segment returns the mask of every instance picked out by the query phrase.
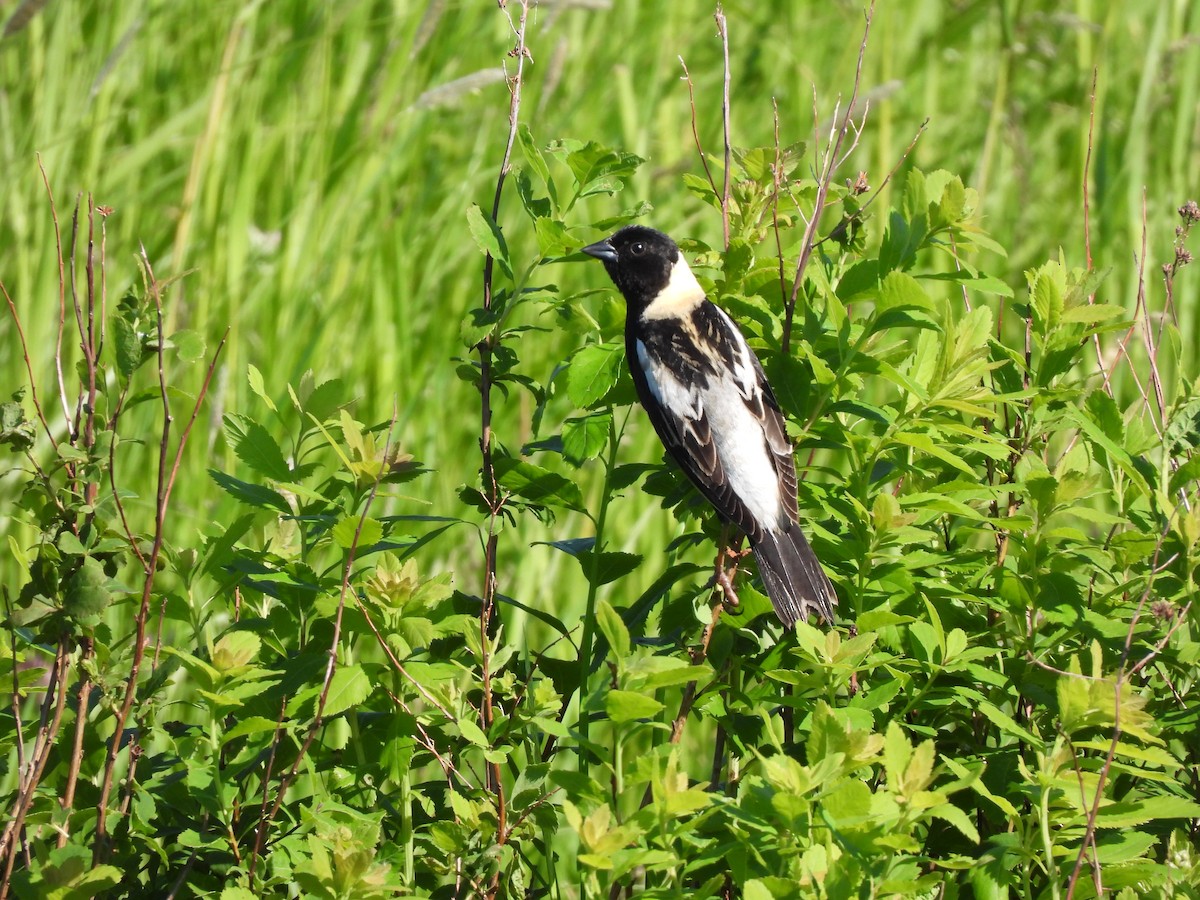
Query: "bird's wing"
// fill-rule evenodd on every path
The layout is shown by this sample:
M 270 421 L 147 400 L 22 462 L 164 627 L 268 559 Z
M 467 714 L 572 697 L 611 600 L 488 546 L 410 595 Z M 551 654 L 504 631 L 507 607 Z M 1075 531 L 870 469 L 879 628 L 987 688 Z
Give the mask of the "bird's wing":
M 661 440 L 674 459 L 724 518 L 739 526 L 755 544 L 766 531 L 797 518 L 795 469 L 782 415 L 757 359 L 729 317 L 715 305 L 706 302 L 697 307 L 692 317 L 646 326 L 628 342 L 635 384 Z

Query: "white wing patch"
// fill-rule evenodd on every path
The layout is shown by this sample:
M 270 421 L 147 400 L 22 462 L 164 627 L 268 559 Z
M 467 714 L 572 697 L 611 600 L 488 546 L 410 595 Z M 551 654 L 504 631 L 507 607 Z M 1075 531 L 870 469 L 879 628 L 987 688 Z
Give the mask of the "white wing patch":
M 707 388 L 685 384 L 650 355 L 640 340 L 636 344 L 638 361 L 646 375 L 649 388 L 667 418 L 681 432 L 694 429 L 691 423 L 702 415 L 706 417 L 724 477 L 732 490 L 759 524 L 766 530 L 773 530 L 780 524 L 781 510 L 780 485 L 763 423 L 750 406 L 762 410 L 761 391 L 748 347 L 735 328 L 737 339 L 737 357 L 733 369 L 722 371 L 722 377 L 711 380 Z

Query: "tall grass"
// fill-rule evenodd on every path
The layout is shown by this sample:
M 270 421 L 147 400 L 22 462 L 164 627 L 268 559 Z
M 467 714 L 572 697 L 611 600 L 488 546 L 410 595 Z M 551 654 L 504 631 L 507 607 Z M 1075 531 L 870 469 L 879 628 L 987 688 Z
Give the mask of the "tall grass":
M 406 512 L 453 512 L 458 488 L 477 468 L 476 396 L 453 375 L 461 315 L 478 294 L 479 257 L 464 228 L 466 205 L 486 199 L 505 119 L 500 63 L 513 38 L 488 4 L 387 2 L 302 5 L 193 0 L 111 6 L 60 0 L 19 23 L 0 45 L 0 269 L 36 350 L 53 346 L 58 291 L 53 232 L 35 155 L 40 153 L 62 212 L 79 190 L 116 209 L 108 220 L 110 295 L 117 298 L 138 276 L 134 258 L 141 244 L 160 277 L 180 277 L 166 297 L 169 327 L 196 328 L 211 342 L 229 325 L 228 351 L 210 398 L 208 427 L 193 442 L 175 500 L 177 527 L 227 521 L 231 507 L 203 470 L 234 462 L 219 432 L 221 411 L 260 409 L 245 383 L 248 364 L 262 370 L 268 392 L 280 397 L 308 369 L 351 385 L 364 421 L 386 420 L 395 398 L 402 447 L 439 472 Z M 1170 252 L 1175 208 L 1195 190 L 1200 151 L 1200 3 L 947 2 L 925 1 L 880 6 L 862 80 L 872 108 L 853 166 L 878 184 L 926 117 L 931 123 L 909 160 L 922 169 L 949 168 L 980 190 L 984 225 L 1013 255 L 988 267 L 1019 289 L 1023 270 L 1054 252 L 1044 237 L 1053 234 L 1071 263 L 1085 264 L 1082 204 L 1092 71 L 1098 71 L 1090 187 L 1091 250 L 1096 266 L 1114 266 L 1102 299 L 1133 309 L 1144 226 L 1151 291 Z M 649 221 L 678 235 L 718 241 L 721 224 L 685 191 L 679 174 L 698 170 L 679 56 L 695 80 L 701 138 L 710 150 L 720 147 L 720 46 L 708 11 L 679 3 L 544 4 L 536 10 L 524 109 L 539 141 L 570 137 L 601 140 L 649 157 L 631 192 L 655 205 Z M 822 123 L 852 82 L 861 22 L 860 3 L 730 2 L 734 139 L 742 146 L 770 145 L 775 97 L 785 141 L 812 139 L 814 84 Z M 534 547 L 514 566 L 512 590 L 535 593 L 578 577 L 551 549 Z M 521 352 L 527 373 L 543 383 L 576 340 L 570 331 L 543 321 Z M 619 513 L 644 553 L 668 543 L 667 520 L 648 500 L 625 499 Z M 513 446 L 531 438 L 529 406 L 501 400 L 495 413 L 499 438 Z M 25 380 L 12 323 L 2 319 L 0 367 L 6 386 Z M 633 421 L 626 451 L 632 460 L 658 453 L 646 422 Z M 1195 306 L 1178 297 L 1183 346 L 1200 346 Z M 565 290 L 598 283 L 592 268 L 562 266 L 555 278 Z M 469 574 L 475 546 L 442 542 L 447 565 Z M 522 221 L 502 222 L 515 255 L 534 241 Z M 0 577 L 10 587 L 21 579 L 5 557 Z M 12 480 L 0 478 L 0 503 L 10 499 Z

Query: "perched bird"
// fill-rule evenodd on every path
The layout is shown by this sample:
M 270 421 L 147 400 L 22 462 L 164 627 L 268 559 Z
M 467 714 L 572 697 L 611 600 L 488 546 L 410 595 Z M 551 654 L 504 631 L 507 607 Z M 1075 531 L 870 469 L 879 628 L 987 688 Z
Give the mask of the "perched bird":
M 789 628 L 813 612 L 831 621 L 837 596 L 798 524 L 796 471 L 783 417 L 758 359 L 730 317 L 708 299 L 675 242 L 662 232 L 633 224 L 581 250 L 600 260 L 627 303 L 625 338 L 627 359 L 639 398 L 666 449 L 719 514 L 745 532 L 756 559 L 762 580 L 779 618 Z

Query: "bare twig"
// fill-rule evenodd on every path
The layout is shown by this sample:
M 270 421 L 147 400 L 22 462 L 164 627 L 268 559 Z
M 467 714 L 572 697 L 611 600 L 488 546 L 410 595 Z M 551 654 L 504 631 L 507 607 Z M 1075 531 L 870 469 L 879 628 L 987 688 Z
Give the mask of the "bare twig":
M 83 755 L 83 743 L 88 717 L 88 710 L 92 682 L 87 673 L 87 665 L 94 652 L 94 639 L 90 636 L 85 636 L 82 640 L 82 649 L 77 667 L 80 674 L 80 681 L 76 711 L 75 729 L 67 776 L 67 781 L 60 804 L 65 814 L 64 822 L 58 834 L 57 843 L 58 848 L 66 846 L 70 831 L 70 815 L 73 810 L 75 791 Z
M 785 354 L 790 352 L 791 334 L 795 308 L 804 273 L 816 243 L 816 232 L 837 164 L 844 160 L 842 147 L 852 122 L 860 87 L 864 57 L 875 7 L 875 0 L 871 4 L 866 13 L 864 31 L 859 50 L 851 97 L 836 133 L 827 144 L 818 181 L 817 195 L 811 216 L 807 221 L 799 260 L 797 265 L 790 296 L 786 303 L 782 345 Z M 862 128 L 861 124 L 855 128 L 855 144 Z
M 67 682 L 66 676 L 69 663 L 69 640 L 65 637 L 58 641 L 54 663 L 42 707 L 41 719 L 37 737 L 25 771 L 20 773 L 20 785 L 10 818 L 0 836 L 0 859 L 4 859 L 4 870 L 0 882 L 0 900 L 7 898 L 13 867 L 17 853 L 17 844 L 28 812 L 56 739 L 65 705 Z
M 693 82 L 683 57 L 679 55 L 679 60 L 684 72 L 684 78 L 688 87 L 690 111 L 690 120 L 692 133 L 697 152 L 705 172 L 706 177 L 715 197 L 720 195 L 706 158 L 698 131 Z
M 31 360 L 28 350 L 28 346 L 22 323 L 15 305 L 2 281 L 0 281 L 0 292 L 4 296 L 19 337 L 23 357 L 28 375 L 32 401 L 37 415 L 47 439 L 53 442 L 53 437 L 38 396 Z
M 1089 112 L 1089 126 L 1082 185 L 1083 219 L 1086 262 L 1087 269 L 1091 270 L 1093 266 L 1090 226 L 1090 168 L 1093 146 L 1098 73 L 1098 67 L 1093 67 Z
M 718 3 L 714 16 L 722 43 L 723 65 L 723 79 L 722 112 L 724 155 L 724 169 L 721 202 L 724 248 L 728 250 L 730 239 L 730 220 L 731 169 L 730 90 L 731 77 L 729 55 L 729 44 L 727 22 L 722 7 Z

